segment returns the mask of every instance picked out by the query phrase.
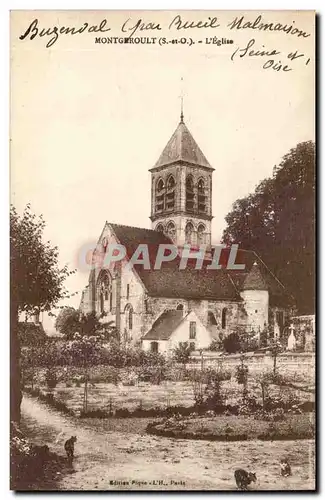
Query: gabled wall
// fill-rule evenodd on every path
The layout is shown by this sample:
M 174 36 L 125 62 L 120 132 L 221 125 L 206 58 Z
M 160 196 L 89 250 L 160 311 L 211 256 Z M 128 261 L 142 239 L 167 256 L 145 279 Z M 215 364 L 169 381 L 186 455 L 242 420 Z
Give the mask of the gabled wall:
M 212 341 L 212 337 L 209 331 L 198 318 L 196 314 L 193 311 L 186 315 L 181 323 L 172 334 L 169 340 L 142 340 L 142 346 L 144 350 L 150 351 L 152 342 L 158 342 L 158 352 L 165 354 L 171 355 L 173 350 L 181 343 L 191 343 L 195 344 L 195 350 L 199 349 L 208 348 Z M 196 322 L 196 339 L 190 339 L 190 322 Z

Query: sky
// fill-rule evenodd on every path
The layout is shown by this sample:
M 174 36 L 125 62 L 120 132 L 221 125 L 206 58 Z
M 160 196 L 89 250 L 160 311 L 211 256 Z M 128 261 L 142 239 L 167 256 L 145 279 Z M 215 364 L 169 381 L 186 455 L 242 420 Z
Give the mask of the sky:
M 44 237 L 59 247 L 61 265 L 68 264 L 71 269 L 76 268 L 80 249 L 90 242 L 96 242 L 106 221 L 141 227 L 150 227 L 150 170 L 154 165 L 179 122 L 180 108 L 180 94 L 184 96 L 184 120 L 197 143 L 213 168 L 212 243 L 218 243 L 225 227 L 225 218 L 235 200 L 252 192 L 261 180 L 272 175 L 273 168 L 289 150 L 300 142 L 314 139 L 314 59 L 313 14 L 297 12 L 263 13 L 263 20 L 292 24 L 312 34 L 306 38 L 280 33 L 243 30 L 233 31 L 225 26 L 238 14 L 254 20 L 259 13 L 182 13 L 183 19 L 207 19 L 208 15 L 217 15 L 221 26 L 216 30 L 189 30 L 180 33 L 166 29 L 176 12 L 116 12 L 109 15 L 105 12 L 19 12 L 13 13 L 11 21 L 11 201 L 20 213 L 29 202 L 35 214 L 43 214 L 47 224 Z M 192 37 L 193 41 L 204 40 L 191 46 L 148 44 L 94 44 L 94 33 L 60 37 L 51 48 L 45 48 L 47 39 L 40 37 L 20 41 L 19 37 L 36 17 L 41 27 L 60 26 L 81 26 L 84 22 L 97 23 L 106 17 L 112 27 L 111 36 L 120 35 L 120 26 L 128 16 L 132 22 L 140 18 L 160 22 L 162 29 L 159 34 L 153 31 L 142 32 L 140 36 Z M 285 72 L 262 68 L 268 56 L 231 56 L 236 48 L 243 49 L 254 36 L 254 49 L 279 51 L 274 59 L 290 65 L 291 71 Z M 81 291 L 88 281 L 88 273 L 77 268 L 77 273 L 68 279 L 66 286 L 72 292 Z M 206 36 L 233 39 L 234 44 L 218 46 L 204 43 Z M 297 51 L 304 56 L 289 62 L 287 54 Z M 69 301 L 69 305 L 79 306 L 80 294 Z

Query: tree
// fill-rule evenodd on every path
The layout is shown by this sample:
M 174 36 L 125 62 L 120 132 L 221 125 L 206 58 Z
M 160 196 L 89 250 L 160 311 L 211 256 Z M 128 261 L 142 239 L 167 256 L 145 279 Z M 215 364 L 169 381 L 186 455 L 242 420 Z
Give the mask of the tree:
M 66 339 L 72 339 L 75 333 L 80 331 L 80 325 L 79 318 L 80 314 L 79 311 L 72 307 L 67 307 L 67 306 L 60 310 L 55 322 L 55 327 L 58 332 L 64 335 Z
M 105 314 L 97 315 L 96 312 L 91 312 L 84 314 L 72 307 L 64 307 L 60 312 L 56 320 L 55 326 L 58 331 L 64 335 L 66 340 L 73 340 L 75 333 L 78 333 L 89 336 L 102 334 L 107 341 L 117 338 L 117 331 L 113 321 L 105 322 L 101 321 Z
M 10 410 L 11 420 L 19 421 L 20 417 L 21 390 L 20 345 L 18 331 L 18 321 L 19 313 L 23 311 L 30 313 L 42 311 L 48 311 L 61 299 L 68 296 L 68 292 L 63 288 L 64 280 L 75 271 L 68 272 L 67 265 L 60 269 L 58 262 L 58 247 L 52 247 L 49 241 L 43 242 L 43 233 L 45 226 L 45 222 L 41 215 L 38 219 L 31 211 L 28 204 L 22 215 L 19 215 L 13 206 L 10 211 L 10 348 L 10 375 L 11 379 L 10 394 Z
M 174 360 L 178 363 L 182 363 L 184 367 L 184 369 L 186 369 L 186 365 L 189 361 L 192 350 L 191 346 L 186 342 L 182 342 L 175 348 L 174 349 L 173 356 Z
M 241 355 L 240 359 L 240 363 L 236 368 L 236 372 L 235 376 L 238 384 L 243 385 L 242 400 L 244 405 L 246 401 L 248 393 L 248 371 L 249 373 L 248 365 L 244 363 L 245 359 L 245 355 Z
M 298 309 L 301 314 L 313 313 L 315 298 L 314 272 L 315 260 L 315 145 L 311 140 L 299 144 L 287 154 L 283 158 L 280 164 L 274 168 L 272 177 L 261 182 L 252 194 L 235 202 L 232 210 L 226 217 L 227 226 L 223 235 L 223 242 L 227 244 L 236 243 L 248 250 L 255 250 L 286 287 L 290 295 L 295 297 Z
M 33 323 L 23 322 L 18 322 L 18 329 L 19 339 L 21 346 L 37 346 L 41 345 L 45 343 L 48 337 L 47 337 L 42 324 L 37 325 Z
M 278 354 L 279 354 L 284 351 L 284 349 L 282 345 L 279 341 L 274 341 L 270 346 L 271 354 L 273 358 L 273 373 L 274 377 L 276 376 L 277 372 L 277 360 Z
M 224 337 L 223 342 L 222 340 L 223 345 L 223 349 L 228 353 L 230 354 L 235 353 L 239 351 L 241 351 L 241 346 L 240 337 L 237 331 L 233 331 L 235 332 L 231 332 L 228 336 Z
M 83 411 L 86 413 L 88 409 L 88 391 L 89 371 L 89 367 L 99 361 L 105 339 L 103 335 L 96 335 L 89 336 L 76 333 L 73 340 L 66 343 L 65 348 L 68 356 L 70 356 L 72 364 L 82 366 L 84 369 L 84 384 L 83 407 Z

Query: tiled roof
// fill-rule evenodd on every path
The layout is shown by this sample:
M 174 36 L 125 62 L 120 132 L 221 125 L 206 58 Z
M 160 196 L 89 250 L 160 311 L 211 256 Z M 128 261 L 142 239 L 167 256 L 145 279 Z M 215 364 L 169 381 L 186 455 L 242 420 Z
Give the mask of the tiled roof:
M 155 168 L 181 160 L 195 165 L 199 165 L 208 168 L 212 168 L 208 161 L 197 144 L 184 122 L 181 121 L 173 134 L 167 144 L 154 167 Z
M 258 290 L 263 291 L 268 290 L 268 287 L 258 265 L 256 261 L 255 261 L 250 271 L 247 275 L 243 283 L 243 290 Z
M 145 340 L 168 340 L 177 327 L 179 326 L 183 319 L 183 311 L 175 310 L 165 310 L 153 324 L 150 330 L 142 339 Z
M 245 270 L 227 270 L 226 266 L 228 261 L 229 249 L 222 249 L 220 263 L 223 269 L 217 270 L 206 269 L 211 264 L 211 260 L 205 260 L 201 269 L 195 269 L 196 260 L 189 259 L 185 270 L 179 270 L 180 256 L 171 261 L 162 263 L 161 269 L 153 270 L 159 244 L 172 244 L 171 240 L 162 233 L 157 231 L 115 224 L 110 224 L 119 242 L 126 247 L 128 258 L 132 256 L 139 244 L 147 244 L 149 250 L 150 270 L 146 270 L 142 265 L 135 265 L 134 267 L 147 292 L 151 296 L 170 298 L 180 298 L 196 300 L 218 300 L 241 301 L 240 292 L 247 287 L 247 282 L 252 284 L 256 271 L 251 271 L 255 262 L 259 263 L 258 268 L 263 284 L 263 289 L 269 290 L 270 304 L 281 305 L 290 302 L 289 297 L 283 286 L 275 277 L 256 253 L 252 251 L 238 250 L 235 264 L 245 264 Z M 259 282 L 257 289 L 262 289 Z

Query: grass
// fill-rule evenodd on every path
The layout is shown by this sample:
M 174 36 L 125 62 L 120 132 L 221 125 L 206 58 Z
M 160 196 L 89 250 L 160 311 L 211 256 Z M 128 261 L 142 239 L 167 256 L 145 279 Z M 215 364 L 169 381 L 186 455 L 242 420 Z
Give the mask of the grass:
M 287 415 L 283 421 L 277 422 L 268 422 L 261 420 L 256 420 L 252 417 L 246 416 L 220 416 L 209 418 L 205 417 L 173 419 L 148 424 L 147 431 L 151 434 L 162 436 L 185 439 L 193 439 L 217 441 L 242 441 L 255 439 L 266 440 L 284 440 L 311 439 L 314 437 L 315 421 L 315 416 L 311 413 L 299 415 Z

